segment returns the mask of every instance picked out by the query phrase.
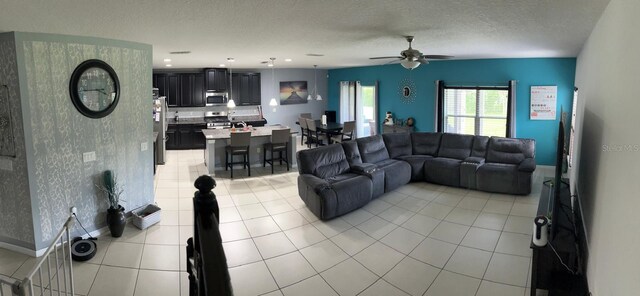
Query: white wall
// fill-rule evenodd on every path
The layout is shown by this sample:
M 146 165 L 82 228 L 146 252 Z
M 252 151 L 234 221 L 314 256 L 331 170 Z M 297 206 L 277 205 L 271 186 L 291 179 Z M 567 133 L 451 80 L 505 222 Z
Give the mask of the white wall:
M 638 251 L 640 244 L 640 199 L 639 195 L 640 189 L 640 99 L 638 95 L 638 84 L 640 80 L 640 35 L 638 29 L 640 25 L 640 0 L 612 0 L 599 21 L 577 59 L 576 84 L 579 90 L 578 134 L 576 140 L 578 165 L 572 177 L 583 205 L 590 254 L 587 272 L 591 292 L 595 295 L 637 295 L 640 290 L 640 257 Z

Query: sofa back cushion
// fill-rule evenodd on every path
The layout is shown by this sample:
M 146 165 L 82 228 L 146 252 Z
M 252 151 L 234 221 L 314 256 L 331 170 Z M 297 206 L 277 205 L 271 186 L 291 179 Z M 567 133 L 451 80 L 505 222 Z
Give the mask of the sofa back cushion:
M 335 144 L 311 149 L 299 151 L 297 155 L 300 174 L 311 174 L 323 179 L 325 179 L 348 172 L 350 167 L 341 144 Z
M 438 149 L 438 157 L 442 157 L 463 160 L 471 155 L 472 148 L 474 136 L 470 135 L 466 135 L 446 133 L 442 135 L 439 151 Z
M 368 163 L 376 163 L 390 158 L 387 150 L 381 135 L 372 136 L 361 138 L 356 139 L 361 157 L 363 162 Z
M 408 133 L 388 133 L 382 135 L 384 143 L 388 151 L 390 158 L 396 158 L 398 157 L 412 155 L 411 135 Z
M 439 147 L 442 134 L 441 133 L 418 132 L 411 133 L 412 155 L 425 155 L 436 156 L 438 152 Z
M 360 155 L 357 142 L 352 140 L 353 141 L 346 141 L 341 143 L 342 146 L 344 150 L 347 160 L 350 165 L 358 164 L 362 164 L 362 159 Z
M 535 158 L 535 140 L 531 139 L 503 138 L 499 137 L 490 137 L 487 153 L 487 162 L 510 164 L 518 164 L 526 158 Z
M 477 157 L 486 158 L 486 153 L 490 137 L 486 136 L 474 136 L 473 144 L 471 154 L 472 157 Z

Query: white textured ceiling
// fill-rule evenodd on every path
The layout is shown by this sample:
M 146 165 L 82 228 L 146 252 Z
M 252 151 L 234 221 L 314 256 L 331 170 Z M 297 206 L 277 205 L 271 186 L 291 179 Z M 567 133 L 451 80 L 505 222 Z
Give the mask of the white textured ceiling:
M 55 0 L 1 0 L 0 5 L 0 31 L 24 31 L 91 36 L 126 40 L 153 44 L 153 67 L 164 68 L 163 58 L 171 58 L 174 68 L 217 66 L 229 57 L 237 58 L 233 68 L 256 68 L 270 57 L 276 57 L 277 67 L 310 67 L 316 63 L 322 68 L 329 68 L 381 64 L 385 61 L 369 61 L 369 57 L 396 55 L 408 46 L 402 35 L 416 35 L 414 46 L 425 54 L 455 55 L 457 59 L 535 57 L 575 57 L 610 0 L 338 0 L 228 0 L 222 1 L 200 0 Z M 189 55 L 170 55 L 169 51 L 192 51 Z M 325 57 L 308 57 L 308 53 L 324 53 Z M 294 59 L 289 63 L 283 63 L 284 58 Z

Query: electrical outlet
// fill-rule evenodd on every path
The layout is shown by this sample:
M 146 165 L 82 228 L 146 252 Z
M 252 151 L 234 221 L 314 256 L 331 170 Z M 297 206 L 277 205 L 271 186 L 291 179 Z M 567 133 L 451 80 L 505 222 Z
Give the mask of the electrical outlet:
M 83 153 L 83 162 L 87 163 L 88 162 L 95 161 L 96 159 L 96 155 L 95 151 L 93 151 L 89 152 Z
M 77 215 L 77 207 L 74 206 L 70 208 L 70 213 L 76 215 Z
M 148 142 L 143 142 L 140 147 L 141 151 L 145 151 L 148 150 Z
M 11 171 L 13 171 L 13 161 L 10 159 L 6 159 L 0 158 L 0 170 Z

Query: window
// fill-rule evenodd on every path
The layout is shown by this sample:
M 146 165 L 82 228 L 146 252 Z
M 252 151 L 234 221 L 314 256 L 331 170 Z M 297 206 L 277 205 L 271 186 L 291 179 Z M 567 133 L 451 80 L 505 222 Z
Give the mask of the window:
M 510 87 L 461 87 L 445 86 L 442 84 L 439 88 L 439 98 L 438 111 L 439 115 L 438 129 L 440 132 L 475 135 L 490 136 L 509 137 L 513 136 L 511 123 L 512 121 L 510 109 L 511 108 Z

